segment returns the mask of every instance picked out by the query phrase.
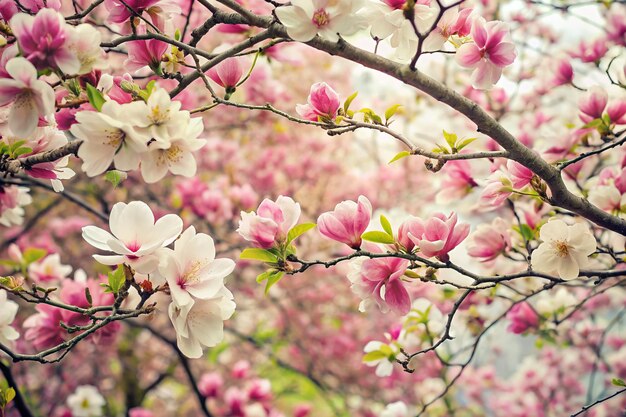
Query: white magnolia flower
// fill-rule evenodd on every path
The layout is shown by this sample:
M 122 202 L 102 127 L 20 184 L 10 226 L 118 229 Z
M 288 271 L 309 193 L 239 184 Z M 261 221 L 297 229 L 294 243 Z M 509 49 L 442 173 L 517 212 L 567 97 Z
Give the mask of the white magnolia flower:
M 139 164 L 140 154 L 146 151 L 148 138 L 138 132 L 128 119 L 127 114 L 136 114 L 144 109 L 146 104 L 141 101 L 123 104 L 111 100 L 104 103 L 100 112 L 92 111 L 81 111 L 76 114 L 76 123 L 70 128 L 71 134 L 84 141 L 78 151 L 78 155 L 83 161 L 82 169 L 89 176 L 96 176 L 106 171 L 113 161 L 117 170 L 128 171 L 137 168 Z
M 56 254 L 49 255 L 37 262 L 30 264 L 28 270 L 29 276 L 39 282 L 59 281 L 65 278 L 67 278 L 72 271 L 72 266 L 61 264 L 60 256 L 57 252 Z
M 187 111 L 181 111 L 181 102 L 176 100 L 172 101 L 166 90 L 162 88 L 156 88 L 151 94 L 148 99 L 145 106 L 133 108 L 137 113 L 128 113 L 127 116 L 133 125 L 139 128 L 138 130 L 145 136 L 160 143 L 163 146 L 168 146 L 173 137 L 180 137 L 184 135 L 185 128 L 190 122 L 190 113 Z M 202 124 L 202 118 L 197 118 L 192 120 L 198 120 Z
M 105 400 L 96 387 L 89 385 L 82 385 L 77 387 L 74 393 L 67 397 L 67 405 L 71 412 L 73 417 L 100 417 L 104 414 L 102 409 L 105 404 Z
M 77 58 L 80 63 L 80 68 L 76 74 L 86 74 L 96 69 L 103 69 L 107 67 L 106 60 L 106 55 L 104 51 L 100 46 L 101 42 L 101 34 L 93 25 L 87 24 L 81 24 L 75 27 L 71 27 L 71 35 L 69 43 L 69 49 Z
M 395 344 L 387 345 L 379 341 L 369 341 L 364 348 L 364 352 L 367 354 L 371 352 L 384 351 L 390 351 L 391 355 L 385 355 L 378 359 L 364 361 L 366 365 L 371 367 L 376 366 L 375 374 L 379 377 L 386 377 L 392 375 L 394 361 L 389 357 L 398 353 L 399 350 Z
M 233 271 L 235 264 L 234 260 L 223 258 L 215 260 L 215 248 L 213 240 L 209 235 L 201 233 L 196 234 L 195 228 L 191 225 L 175 243 L 174 250 L 167 249 L 163 251 L 164 259 L 159 266 L 159 273 L 167 280 L 173 301 L 179 306 L 184 306 L 193 302 L 193 299 L 209 299 L 215 297 L 224 285 L 224 278 Z
M 232 294 L 226 287 L 222 287 L 214 297 L 209 299 L 196 299 L 184 306 L 179 306 L 173 301 L 169 306 L 169 316 L 177 335 L 177 346 L 186 357 L 193 358 L 198 358 L 202 356 L 202 346 L 211 347 L 215 346 L 222 341 L 224 336 L 223 327 L 223 321 L 231 317 L 236 307 Z
M 561 287 L 555 292 L 543 292 L 538 299 L 535 308 L 539 314 L 546 317 L 561 316 L 567 312 L 571 308 L 578 304 L 577 298 L 573 295 L 565 287 Z
M 40 118 L 54 113 L 55 99 L 53 88 L 45 82 L 37 79 L 37 69 L 26 59 L 19 56 L 8 61 L 4 70 L 12 77 L 0 79 L 0 107 L 13 102 L 9 115 L 8 123 L 11 130 L 20 137 L 28 137 L 36 128 Z
M 275 9 L 275 13 L 286 29 L 290 37 L 297 41 L 306 42 L 311 40 L 317 35 L 332 42 L 338 41 L 340 35 L 351 35 L 366 27 L 366 17 L 360 13 L 363 4 L 358 0 L 293 0 L 290 6 L 283 6 Z
M 121 202 L 114 205 L 110 214 L 109 224 L 111 233 L 94 226 L 83 227 L 82 237 L 90 244 L 99 249 L 113 252 L 119 255 L 93 255 L 98 262 L 107 265 L 118 265 L 124 263 L 130 266 L 138 272 L 145 274 L 152 273 L 158 267 L 159 261 L 157 250 L 170 244 L 180 235 L 183 225 L 182 219 L 178 216 L 173 214 L 165 215 L 155 222 L 153 214 L 148 205 L 140 201 L 134 201 L 127 204 Z
M 401 401 L 397 401 L 386 406 L 379 416 L 380 417 L 409 417 L 409 411 L 405 403 Z
M 141 171 L 143 179 L 148 183 L 153 183 L 158 181 L 164 177 L 168 171 L 173 174 L 188 177 L 195 175 L 197 166 L 193 153 L 204 146 L 206 140 L 197 138 L 204 130 L 203 122 L 201 118 L 192 118 L 184 127 L 178 126 L 178 133 L 174 136 L 170 137 L 168 142 L 164 142 L 154 141 L 149 144 L 148 151 L 141 155 Z
M 9 186 L 11 187 L 0 187 L 0 225 L 8 227 L 12 225 L 19 225 L 23 224 L 24 210 L 23 206 L 30 204 L 32 201 L 32 197 L 28 194 L 29 189 L 25 187 Z
M 579 223 L 569 226 L 563 220 L 555 219 L 543 225 L 540 231 L 540 239 L 544 242 L 532 253 L 531 262 L 533 269 L 550 274 L 558 274 L 563 280 L 571 280 L 577 278 L 581 268 L 588 266 L 588 258 L 596 249 L 596 241 L 593 235 L 585 224 Z
M 19 333 L 14 328 L 10 326 L 14 320 L 18 310 L 18 305 L 15 301 L 8 300 L 6 290 L 0 290 L 0 342 L 4 345 L 8 345 L 19 337 Z
M 606 185 L 597 185 L 589 189 L 588 201 L 603 210 L 610 212 L 619 212 L 623 206 L 626 206 L 626 194 L 622 195 L 620 191 L 612 184 Z

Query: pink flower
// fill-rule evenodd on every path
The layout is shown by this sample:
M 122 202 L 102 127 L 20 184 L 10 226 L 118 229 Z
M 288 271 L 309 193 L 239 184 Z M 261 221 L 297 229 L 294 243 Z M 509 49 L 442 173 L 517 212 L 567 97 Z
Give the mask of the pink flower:
M 46 8 L 50 8 L 59 11 L 61 8 L 61 4 L 60 0 L 22 0 L 21 3 L 24 7 L 33 13 L 35 13 L 42 9 Z
M 34 66 L 24 58 L 19 57 L 10 59 L 6 66 L 6 70 L 12 79 L 0 79 L 0 106 L 13 102 L 9 115 L 9 127 L 13 133 L 21 137 L 27 137 L 36 129 L 39 123 L 39 118 L 54 113 L 55 98 L 53 89 L 45 82 L 37 79 L 37 72 Z
M 268 199 L 263 200 L 257 209 L 257 213 L 251 212 L 252 213 L 241 212 L 241 218 L 237 232 L 245 239 L 251 242 L 256 246 L 261 248 L 268 249 L 272 247 L 276 243 L 282 243 L 286 239 L 288 232 L 297 222 L 301 213 L 300 205 L 290 198 L 283 196 L 279 196 L 275 202 Z
M 147 13 L 154 25 L 163 31 L 165 20 L 173 16 L 182 13 L 181 9 L 176 0 L 127 0 L 123 1 L 117 0 L 105 0 L 104 4 L 109 12 L 108 21 L 115 23 L 125 23 L 134 15 L 129 8 L 140 15 Z
M 308 417 L 310 414 L 312 410 L 312 406 L 307 404 L 298 404 L 294 409 L 293 414 L 294 412 L 294 417 Z
M 161 61 L 168 48 L 169 44 L 156 39 L 151 39 L 147 40 L 139 40 L 127 42 L 128 58 L 124 63 L 128 70 L 133 71 L 137 71 L 147 66 L 154 72 L 158 74 L 161 72 Z
M 594 86 L 588 90 L 578 102 L 579 108 L 582 113 L 580 117 L 584 122 L 588 122 L 594 119 L 601 118 L 608 101 L 608 94 L 602 87 Z
M 408 314 L 411 307 L 411 300 L 401 278 L 409 265 L 409 260 L 391 257 L 390 258 L 358 259 L 352 264 L 352 271 L 347 275 L 352 284 L 351 288 L 353 292 L 363 299 L 358 309 L 362 312 L 368 310 L 375 304 L 384 312 L 391 309 L 402 315 Z
M 219 373 L 207 373 L 202 375 L 198 383 L 198 388 L 201 394 L 206 398 L 213 398 L 219 395 L 224 383 L 222 378 Z
M 571 84 L 573 81 L 574 74 L 572 66 L 568 59 L 560 59 L 556 64 L 556 68 L 555 75 L 552 83 L 556 86 Z
M 509 311 L 506 316 L 511 322 L 507 329 L 511 332 L 517 334 L 521 334 L 532 328 L 537 328 L 539 324 L 539 316 L 527 302 L 521 302 L 514 305 Z
M 481 205 L 494 208 L 499 207 L 503 204 L 512 193 L 512 181 L 501 172 L 499 171 L 494 173 L 488 178 L 487 183 L 480 194 Z
M 61 14 L 53 9 L 45 8 L 39 11 L 35 17 L 22 13 L 17 14 L 10 20 L 10 25 L 24 55 L 38 69 L 42 70 L 50 67 L 59 69 L 66 74 L 76 74 L 80 69 L 81 65 L 79 59 L 69 46 L 70 30 Z
M 447 217 L 441 213 L 437 213 L 423 224 L 423 233 L 416 235 L 409 233 L 409 237 L 419 249 L 420 253 L 427 257 L 436 257 L 445 262 L 449 259 L 448 253 L 461 243 L 469 235 L 469 224 L 462 223 L 457 225 L 457 214 L 453 212 Z
M 510 175 L 512 184 L 515 189 L 521 189 L 530 184 L 531 180 L 534 175 L 532 171 L 523 165 L 510 159 L 507 163 L 507 169 Z
M 254 379 L 248 388 L 247 392 L 249 400 L 259 402 L 263 402 L 268 401 L 272 399 L 271 382 L 267 379 Z
M 340 104 L 339 95 L 329 86 L 323 82 L 312 84 L 307 101 L 307 104 L 297 104 L 296 109 L 297 113 L 302 117 L 308 120 L 314 121 L 318 121 L 319 118 L 332 120 L 336 118 Z
M 227 92 L 233 92 L 235 88 L 240 81 L 244 73 L 244 57 L 231 57 L 224 60 L 208 70 L 207 75 L 219 85 L 225 88 Z
M 139 407 L 135 407 L 130 409 L 128 413 L 130 417 L 154 417 L 154 414 L 150 411 L 146 409 Z
M 18 13 L 18 9 L 17 5 L 14 0 L 0 0 L 0 17 L 7 22 L 17 13 Z
M 494 21 L 486 23 L 484 19 L 478 18 L 473 21 L 471 33 L 474 43 L 467 43 L 461 46 L 458 50 L 456 56 L 457 61 L 461 66 L 474 69 L 472 76 L 472 85 L 478 89 L 486 89 L 490 88 L 498 81 L 501 76 L 503 68 L 511 64 L 514 60 L 516 56 L 515 45 L 507 40 L 508 34 L 508 28 L 505 23 L 498 21 Z
M 467 252 L 471 257 L 479 258 L 482 262 L 486 262 L 492 260 L 512 247 L 510 234 L 508 225 L 501 219 L 497 217 L 491 225 L 478 225 L 477 229 L 470 237 L 470 242 L 467 247 Z
M 238 379 L 243 379 L 247 377 L 250 372 L 251 368 L 251 367 L 250 363 L 246 360 L 238 360 L 233 366 L 233 368 L 231 372 L 232 377 Z
M 588 63 L 597 62 L 607 53 L 608 49 L 606 39 L 600 38 L 592 42 L 581 41 L 578 47 L 578 50 L 571 53 L 572 57 L 579 58 L 583 62 Z
M 357 202 L 351 201 L 344 201 L 336 205 L 334 211 L 321 214 L 318 219 L 318 227 L 321 234 L 333 240 L 346 244 L 357 251 L 360 247 L 362 242 L 361 236 L 368 226 L 371 219 L 372 207 L 367 197 L 360 195 Z
M 626 124 L 626 108 L 626 101 L 619 100 L 614 102 L 609 105 L 606 110 L 609 117 L 611 123 L 618 124 L 623 125 L 621 124 Z
M 440 187 L 441 191 L 438 192 L 436 198 L 437 203 L 442 204 L 450 203 L 460 199 L 469 194 L 474 187 L 478 186 L 477 182 L 473 179 L 472 175 L 471 166 L 469 162 L 465 160 L 453 160 L 446 163 L 441 173 L 446 175 L 443 180 Z
M 397 240 L 407 252 L 412 252 L 415 247 L 415 243 L 410 239 L 409 235 L 418 236 L 423 234 L 424 230 L 423 220 L 415 216 L 411 216 L 411 217 L 401 224 L 398 230 Z

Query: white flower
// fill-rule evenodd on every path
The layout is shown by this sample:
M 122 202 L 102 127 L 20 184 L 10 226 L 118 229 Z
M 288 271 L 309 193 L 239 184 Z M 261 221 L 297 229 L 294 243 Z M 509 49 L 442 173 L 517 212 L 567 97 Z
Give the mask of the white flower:
M 54 112 L 55 98 L 53 89 L 46 82 L 38 80 L 36 68 L 27 60 L 21 57 L 16 57 L 7 62 L 5 69 L 12 79 L 5 78 L 0 80 L 0 107 L 13 102 L 8 121 L 10 129 L 18 136 L 27 137 L 36 129 L 40 117 L 44 117 Z
M 0 187 L 0 225 L 8 227 L 12 225 L 21 225 L 23 221 L 24 211 L 23 206 L 30 204 L 32 201 L 32 197 L 28 194 L 29 189 L 25 187 L 9 186 L 11 187 Z
M 201 233 L 196 234 L 195 228 L 191 225 L 175 243 L 174 250 L 163 250 L 164 259 L 159 266 L 159 272 L 167 280 L 173 301 L 179 306 L 183 306 L 193 302 L 193 298 L 202 299 L 213 298 L 223 287 L 224 278 L 232 272 L 235 266 L 235 262 L 227 258 L 215 259 L 215 248 L 213 240 L 209 235 Z
M 8 299 L 6 290 L 0 290 L 0 343 L 7 345 L 19 337 L 19 333 L 12 327 L 10 325 L 14 320 L 18 310 L 18 304 Z
M 101 417 L 103 413 L 102 409 L 105 404 L 105 400 L 96 387 L 89 385 L 82 385 L 77 387 L 74 393 L 67 397 L 67 405 L 71 412 L 73 417 Z
M 297 41 L 306 42 L 318 35 L 324 39 L 335 42 L 339 39 L 338 35 L 351 35 L 366 27 L 364 15 L 358 13 L 362 6 L 359 0 L 293 0 L 290 6 L 283 6 L 275 9 L 275 13 L 286 29 L 290 37 Z
M 148 205 L 140 201 L 134 201 L 127 204 L 121 202 L 114 205 L 110 214 L 109 224 L 111 233 L 94 226 L 83 227 L 83 238 L 90 244 L 99 249 L 113 252 L 119 255 L 93 255 L 98 262 L 107 265 L 118 265 L 124 263 L 134 268 L 137 272 L 146 274 L 151 273 L 158 267 L 159 259 L 155 252 L 159 249 L 170 244 L 180 235 L 183 225 L 182 219 L 176 215 L 172 214 L 165 215 L 155 222 L 153 214 Z
M 399 352 L 397 348 L 394 344 L 390 345 L 387 345 L 379 341 L 369 341 L 364 348 L 366 355 L 364 361 L 366 365 L 371 367 L 376 366 L 376 375 L 380 377 L 386 377 L 391 375 L 393 371 L 394 356 Z M 367 354 L 372 353 L 376 353 L 369 358 Z
M 71 35 L 69 43 L 69 49 L 77 58 L 80 63 L 80 68 L 76 73 L 80 75 L 89 73 L 95 69 L 102 69 L 106 68 L 106 55 L 104 51 L 100 46 L 101 40 L 101 34 L 93 25 L 87 24 L 81 24 L 75 27 L 71 27 Z
M 540 231 L 540 237 L 543 242 L 532 254 L 530 261 L 534 270 L 551 274 L 558 274 L 563 280 L 571 280 L 577 278 L 581 268 L 588 266 L 588 258 L 596 249 L 596 240 L 586 225 L 579 223 L 569 226 L 564 221 L 556 219 L 544 224 Z
M 606 185 L 596 185 L 589 190 L 588 201 L 601 209 L 610 212 L 619 212 L 622 206 L 626 206 L 626 194 L 622 195 L 620 191 L 612 184 Z
M 173 301 L 169 306 L 169 316 L 177 335 L 177 346 L 186 357 L 193 358 L 198 358 L 202 356 L 202 346 L 211 347 L 215 346 L 223 340 L 223 321 L 231 317 L 236 307 L 232 294 L 226 287 L 222 287 L 216 295 L 209 299 L 196 299 L 184 306 L 179 306 Z
M 65 278 L 67 278 L 72 271 L 72 266 L 60 264 L 60 255 L 57 253 L 45 257 L 45 258 L 40 261 L 30 264 L 28 270 L 29 276 L 39 282 L 59 281 Z
M 148 183 L 153 183 L 158 181 L 164 177 L 169 170 L 173 174 L 188 177 L 195 175 L 197 166 L 193 153 L 204 146 L 206 140 L 197 138 L 204 130 L 202 119 L 198 118 L 193 118 L 184 127 L 178 126 L 178 134 L 170 138 L 168 142 L 163 142 L 155 141 L 150 143 L 147 151 L 141 155 L 141 171 L 143 179 Z
M 379 416 L 380 417 L 409 417 L 409 411 L 405 403 L 401 401 L 397 401 L 386 406 Z
M 172 137 L 180 137 L 184 135 L 185 127 L 189 124 L 190 114 L 188 111 L 181 111 L 181 102 L 176 100 L 172 101 L 166 90 L 162 88 L 156 88 L 150 95 L 145 106 L 133 108 L 138 113 L 128 113 L 127 116 L 133 125 L 138 127 L 140 132 L 145 136 L 167 145 L 170 141 Z M 199 120 L 202 125 L 201 118 L 197 118 L 193 120 Z
M 113 161 L 117 169 L 124 171 L 132 170 L 138 167 L 141 153 L 146 152 L 148 138 L 137 131 L 129 122 L 127 115 L 142 111 L 146 104 L 138 101 L 121 105 L 115 101 L 111 100 L 104 103 L 100 112 L 90 111 L 81 111 L 76 114 L 76 123 L 70 128 L 71 134 L 84 141 L 78 151 L 78 155 L 83 161 L 82 169 L 89 176 L 96 176 L 107 170 Z
M 555 293 L 551 292 L 544 292 L 540 295 L 535 308 L 539 314 L 546 317 L 553 316 L 561 316 L 570 308 L 578 304 L 578 301 L 575 296 L 570 293 L 566 288 L 560 287 Z

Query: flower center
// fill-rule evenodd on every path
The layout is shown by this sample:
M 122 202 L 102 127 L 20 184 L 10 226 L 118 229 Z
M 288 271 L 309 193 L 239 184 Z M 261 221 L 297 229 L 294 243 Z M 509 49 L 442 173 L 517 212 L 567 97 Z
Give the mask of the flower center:
M 323 26 L 329 23 L 330 19 L 328 13 L 323 9 L 319 9 L 314 12 L 312 19 L 313 24 L 315 24 L 318 28 Z
M 555 244 L 555 248 L 558 256 L 560 257 L 564 257 L 568 256 L 569 252 L 569 245 L 564 241 L 557 241 Z

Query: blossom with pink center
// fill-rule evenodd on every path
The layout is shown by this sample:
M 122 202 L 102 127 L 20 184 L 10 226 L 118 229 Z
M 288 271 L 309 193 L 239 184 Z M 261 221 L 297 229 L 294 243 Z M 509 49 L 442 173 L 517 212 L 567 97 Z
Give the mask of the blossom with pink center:
M 331 87 L 324 82 L 319 82 L 311 85 L 310 93 L 307 100 L 308 104 L 299 104 L 296 106 L 296 110 L 299 115 L 308 120 L 314 121 L 318 121 L 320 118 L 326 120 L 333 120 L 337 117 L 340 104 L 339 96 Z
M 89 226 L 83 227 L 83 238 L 90 244 L 99 249 L 113 252 L 118 255 L 93 255 L 96 260 L 105 265 L 114 265 L 127 264 L 140 273 L 147 274 L 155 271 L 159 262 L 159 257 L 155 252 L 159 249 L 170 244 L 180 235 L 183 225 L 182 219 L 174 214 L 165 215 L 155 222 L 154 215 L 148 205 L 140 201 L 134 201 L 129 203 L 116 203 L 111 210 L 109 222 L 111 233 L 95 226 Z
M 486 23 L 484 19 L 478 18 L 473 21 L 471 33 L 474 42 L 463 44 L 458 50 L 456 56 L 457 61 L 461 66 L 474 69 L 472 76 L 472 85 L 478 89 L 486 89 L 490 88 L 500 79 L 503 68 L 511 64 L 514 60 L 516 56 L 515 45 L 508 40 L 509 29 L 505 23 L 498 21 L 493 21 Z
M 555 72 L 553 80 L 553 85 L 557 86 L 564 85 L 572 84 L 574 75 L 573 68 L 569 59 L 560 59 L 555 65 Z
M 600 38 L 590 42 L 583 41 L 582 40 L 578 46 L 578 50 L 572 52 L 571 56 L 575 58 L 579 58 L 582 62 L 586 63 L 590 63 L 597 62 L 608 52 L 608 48 L 606 40 L 604 38 Z
M 579 117 L 586 123 L 594 119 L 601 118 L 608 102 L 608 94 L 605 89 L 597 86 L 594 86 L 587 91 L 581 98 L 578 103 L 579 108 L 582 113 Z
M 496 171 L 487 179 L 487 183 L 483 188 L 480 197 L 481 206 L 495 208 L 500 207 L 512 193 L 512 182 L 502 171 Z
M 318 219 L 318 227 L 321 234 L 333 240 L 346 244 L 357 251 L 360 247 L 362 242 L 361 236 L 369 225 L 373 208 L 367 197 L 360 195 L 357 202 L 351 201 L 344 201 L 336 205 L 334 211 L 321 214 Z
M 507 169 L 510 175 L 512 185 L 515 189 L 519 189 L 523 188 L 528 185 L 531 181 L 534 174 L 530 169 L 519 163 L 510 159 L 507 163 Z
M 82 64 L 70 47 L 71 27 L 66 24 L 62 14 L 50 8 L 44 8 L 39 11 L 36 16 L 20 13 L 16 14 L 10 21 L 10 25 L 17 40 L 23 55 L 38 69 L 57 68 L 66 74 L 77 74 Z
M 618 45 L 626 46 L 626 8 L 622 4 L 621 6 L 615 3 L 606 16 L 606 30 L 608 39 Z
M 505 252 L 512 248 L 511 238 L 508 226 L 504 220 L 497 218 L 489 225 L 482 224 L 477 226 L 476 230 L 469 238 L 469 242 L 467 246 L 467 251 L 470 256 L 480 259 L 481 262 L 486 262 L 494 259 Z
M 244 67 L 245 57 L 232 57 L 227 58 L 208 70 L 207 75 L 220 86 L 224 87 L 227 91 L 231 90 L 231 93 L 243 77 L 245 65 Z
M 439 204 L 445 204 L 453 202 L 467 196 L 478 184 L 473 177 L 470 163 L 465 160 L 453 160 L 446 163 L 441 171 L 445 176 L 441 184 L 440 190 L 437 194 L 436 201 Z
M 163 55 L 167 52 L 169 44 L 156 39 L 150 39 L 146 40 L 137 40 L 126 43 L 128 53 L 128 57 L 124 62 L 125 67 L 131 71 L 137 71 L 147 66 L 154 72 L 158 74 L 161 72 L 161 64 Z
M 521 334 L 530 329 L 537 328 L 539 324 L 539 316 L 527 302 L 521 302 L 514 305 L 509 311 L 506 316 L 510 323 L 507 329 L 511 332 L 517 334 Z
M 105 0 L 104 5 L 109 12 L 108 21 L 119 24 L 128 22 L 132 17 L 146 13 L 156 27 L 163 31 L 165 25 L 165 21 L 176 15 L 179 15 L 182 11 L 177 0 Z
M 164 249 L 160 255 L 159 273 L 165 279 L 168 284 L 173 301 L 179 306 L 183 306 L 193 302 L 194 298 L 201 299 L 212 298 L 220 291 L 224 284 L 224 278 L 232 272 L 236 263 L 230 259 L 223 258 L 215 259 L 215 248 L 213 240 L 209 235 L 201 233 L 197 234 L 194 227 L 190 226 L 175 242 L 174 250 Z
M 58 253 L 47 256 L 43 259 L 37 262 L 30 264 L 28 270 L 29 276 L 37 282 L 39 283 L 43 283 L 55 281 L 60 281 L 67 277 L 72 272 L 72 266 L 60 264 L 60 256 Z
M 210 373 L 206 373 L 201 376 L 198 384 L 198 388 L 201 394 L 206 398 L 213 398 L 219 396 L 224 384 L 222 376 L 216 372 L 212 372 Z
M 264 402 L 268 401 L 272 399 L 272 389 L 270 380 L 266 379 L 254 379 L 251 383 L 247 390 L 247 395 L 249 400 L 259 402 Z
M 37 72 L 34 66 L 25 58 L 17 57 L 9 60 L 6 65 L 6 71 L 11 78 L 0 78 L 0 106 L 13 103 L 9 115 L 9 127 L 14 134 L 20 137 L 26 137 L 33 133 L 38 125 L 40 117 L 44 117 L 54 112 L 55 98 L 53 89 L 45 82 L 37 79 Z
M 0 225 L 6 226 L 17 225 L 21 225 L 23 221 L 24 211 L 23 206 L 30 204 L 32 200 L 31 196 L 28 194 L 29 189 L 25 187 L 11 186 L 0 187 Z
M 398 230 L 397 236 L 397 240 L 404 249 L 408 252 L 412 252 L 415 248 L 415 243 L 410 239 L 409 235 L 417 236 L 422 235 L 424 231 L 424 227 L 423 220 L 415 216 L 411 216 L 401 224 Z
M 61 327 L 59 323 L 62 322 L 68 326 L 86 325 L 90 321 L 87 317 L 80 314 L 45 304 L 39 304 L 36 306 L 37 314 L 30 316 L 25 320 L 23 325 L 26 330 L 24 337 L 28 341 L 38 350 L 50 348 L 64 342 L 68 337 L 66 330 Z
M 401 279 L 409 265 L 409 261 L 401 258 L 391 257 L 387 258 L 376 258 L 372 259 L 358 258 L 351 265 L 352 271 L 347 275 L 352 284 L 350 289 L 362 299 L 358 309 L 362 312 L 367 311 L 376 304 L 383 313 L 392 310 L 403 315 L 409 313 L 411 306 L 411 298 Z
M 237 232 L 246 240 L 251 242 L 256 246 L 261 248 L 268 249 L 278 243 L 284 242 L 290 229 L 295 226 L 299 218 L 301 212 L 300 205 L 289 197 L 279 196 L 275 202 L 268 199 L 264 199 L 257 209 L 257 212 L 241 212 L 241 218 Z
M 416 235 L 412 233 L 408 234 L 409 238 L 418 247 L 421 254 L 427 257 L 436 257 L 444 262 L 449 259 L 449 252 L 458 246 L 469 234 L 469 224 L 463 223 L 457 223 L 457 214 L 453 212 L 447 217 L 442 213 L 437 213 L 423 223 L 423 232 Z

